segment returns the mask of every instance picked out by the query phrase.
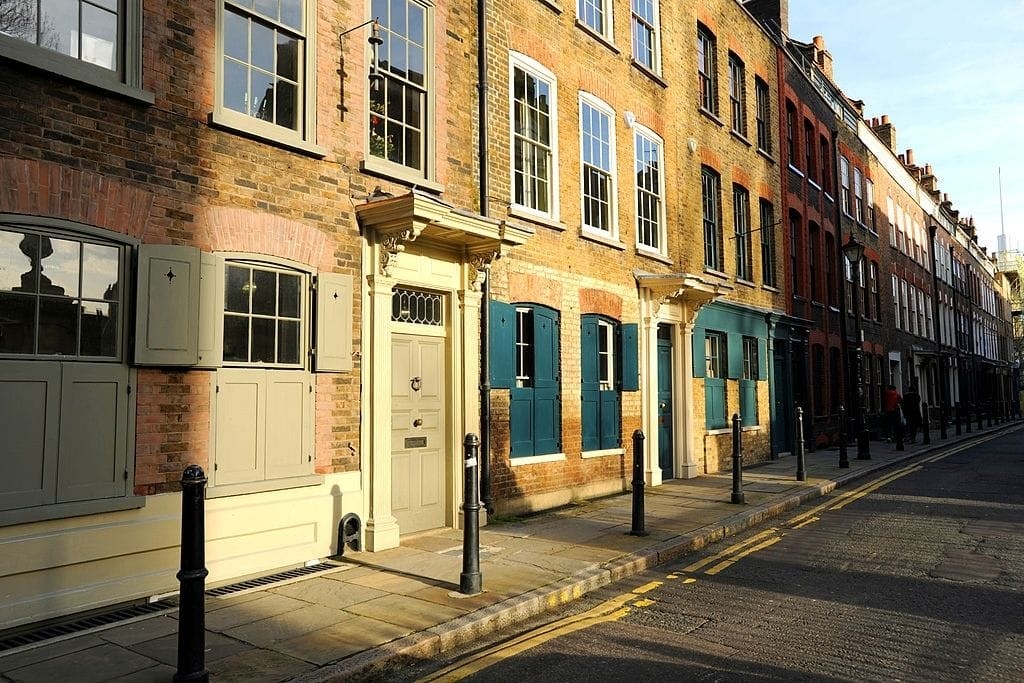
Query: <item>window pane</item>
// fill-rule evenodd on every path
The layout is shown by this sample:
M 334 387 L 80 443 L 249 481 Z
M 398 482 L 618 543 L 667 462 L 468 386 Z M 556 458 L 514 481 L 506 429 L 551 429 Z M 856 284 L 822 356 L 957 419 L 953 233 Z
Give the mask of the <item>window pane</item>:
M 251 288 L 249 284 L 249 269 L 232 266 L 227 266 L 225 289 L 225 311 L 245 313 L 249 313 L 249 292 Z
M 302 28 L 303 0 L 281 0 L 280 15 L 280 22 L 288 26 L 298 29 Z
M 32 296 L 4 293 L 0 291 L 0 353 L 9 353 L 30 354 L 34 352 L 36 323 L 36 298 Z
M 252 313 L 256 315 L 275 315 L 277 299 L 277 274 L 273 272 L 253 269 L 252 274 L 253 278 L 252 289 Z
M 274 69 L 275 35 L 273 30 L 260 24 L 254 22 L 251 24 L 252 36 L 252 45 L 251 64 L 255 67 L 273 73 Z
M 86 243 L 83 248 L 82 297 L 115 301 L 119 301 L 119 253 L 117 248 Z
M 249 333 L 249 319 L 245 317 L 225 315 L 224 320 L 223 347 L 223 360 L 228 361 L 248 361 Z
M 78 0 L 41 0 L 40 7 L 40 17 L 39 45 L 46 48 L 77 58 L 79 29 L 78 20 Z
M 275 363 L 275 321 L 271 319 L 259 318 L 251 318 L 252 331 L 251 352 L 251 362 Z
M 293 129 L 297 129 L 296 112 L 298 108 L 298 91 L 294 84 L 283 81 L 278 81 L 276 95 L 276 117 L 275 122 L 279 125 Z
M 61 239 L 53 239 L 43 236 L 41 240 L 42 251 L 40 255 L 42 262 L 40 278 L 40 293 L 45 294 L 50 294 L 74 297 L 78 296 L 79 288 L 80 243 Z
M 299 364 L 299 352 L 300 330 L 299 321 L 292 321 L 282 320 L 278 322 L 278 363 Z
M 34 265 L 39 251 L 39 236 L 25 233 L 2 230 L 0 234 L 0 291 L 14 291 L 33 292 L 37 291 L 37 278 L 38 272 Z
M 269 18 L 278 19 L 278 0 L 255 0 L 254 9 L 258 12 Z
M 299 42 L 294 38 L 279 32 L 277 38 L 277 65 L 276 74 L 280 77 L 293 81 L 297 81 L 298 77 L 299 53 Z
M 300 294 L 300 278 L 292 275 L 281 274 L 279 280 L 279 315 L 289 317 L 299 318 Z
M 82 3 L 82 60 L 91 63 L 110 69 L 114 69 L 116 64 L 117 24 L 117 18 L 116 13 Z
M 116 357 L 117 328 L 117 305 L 110 303 L 87 302 L 82 303 L 82 333 L 80 354 L 84 356 L 93 356 Z
M 224 71 L 224 106 L 229 109 L 243 113 L 249 114 L 248 97 L 248 69 L 243 65 L 225 58 Z
M 425 9 L 417 4 L 409 3 L 408 26 L 408 34 L 411 41 L 419 45 L 425 45 Z
M 73 355 L 77 352 L 79 306 L 77 301 L 65 298 L 41 297 L 39 301 L 39 345 L 38 354 L 54 354 Z

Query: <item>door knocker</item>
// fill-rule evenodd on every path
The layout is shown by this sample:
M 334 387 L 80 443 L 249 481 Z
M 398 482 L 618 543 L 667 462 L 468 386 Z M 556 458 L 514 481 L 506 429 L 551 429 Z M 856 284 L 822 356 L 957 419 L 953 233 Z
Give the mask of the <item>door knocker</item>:
M 411 387 L 413 391 L 419 391 L 421 387 L 422 383 L 422 379 L 419 377 L 415 377 L 410 380 Z
M 413 427 L 416 428 L 422 426 L 423 422 L 424 421 L 420 418 L 416 418 L 413 422 Z

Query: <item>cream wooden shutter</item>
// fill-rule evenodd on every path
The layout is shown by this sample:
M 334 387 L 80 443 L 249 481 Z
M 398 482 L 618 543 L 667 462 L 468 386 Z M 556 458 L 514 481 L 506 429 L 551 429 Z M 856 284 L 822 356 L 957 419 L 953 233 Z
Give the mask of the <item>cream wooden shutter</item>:
M 200 281 L 200 253 L 197 248 L 181 246 L 143 244 L 139 246 L 138 294 L 136 305 L 135 362 L 141 365 L 194 365 L 198 358 L 199 289 Z

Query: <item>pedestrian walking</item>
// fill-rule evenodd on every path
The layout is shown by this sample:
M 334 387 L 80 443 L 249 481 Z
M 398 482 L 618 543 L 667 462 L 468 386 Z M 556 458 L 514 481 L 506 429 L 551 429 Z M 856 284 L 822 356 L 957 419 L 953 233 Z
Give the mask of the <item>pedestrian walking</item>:
M 921 401 L 921 397 L 915 385 L 911 384 L 903 398 L 902 404 L 904 419 L 905 417 L 907 434 L 909 443 L 915 443 L 917 433 L 921 426 L 922 420 Z
M 898 430 L 902 429 L 901 418 L 901 411 L 902 397 L 896 389 L 895 385 L 890 384 L 883 394 L 882 401 L 884 428 L 886 435 L 886 441 L 891 441 L 896 439 L 898 435 Z

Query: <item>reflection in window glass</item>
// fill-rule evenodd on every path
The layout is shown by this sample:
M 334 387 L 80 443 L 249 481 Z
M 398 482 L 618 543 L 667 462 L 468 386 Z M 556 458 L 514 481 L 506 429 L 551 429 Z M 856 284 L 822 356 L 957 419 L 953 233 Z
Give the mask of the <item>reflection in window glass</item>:
M 223 359 L 227 362 L 268 364 L 298 366 L 302 364 L 302 278 L 293 272 L 267 267 L 259 267 L 240 264 L 226 265 L 225 287 L 225 308 L 223 324 Z
M 8 354 L 100 358 L 118 358 L 121 340 L 120 279 L 124 262 L 124 249 L 115 246 L 0 227 L 0 353 Z
M 109 70 L 116 70 L 119 58 L 118 51 L 119 9 L 115 0 L 15 0 L 0 0 L 0 32 L 39 46 Z

